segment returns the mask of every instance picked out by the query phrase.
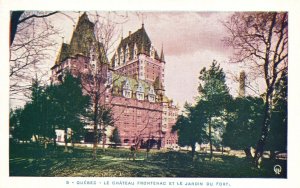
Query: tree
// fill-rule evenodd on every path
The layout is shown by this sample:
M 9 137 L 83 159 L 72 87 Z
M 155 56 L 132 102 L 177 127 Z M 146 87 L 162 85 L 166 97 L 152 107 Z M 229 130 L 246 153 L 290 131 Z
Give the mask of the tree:
M 24 109 L 22 108 L 18 108 L 14 110 L 10 110 L 10 122 L 9 120 L 10 126 L 10 133 L 14 141 L 30 141 L 32 137 L 32 133 L 31 128 L 29 128 L 28 124 L 25 126 L 24 127 L 21 121 L 23 113 L 22 115 L 22 113 Z
M 112 133 L 111 138 L 110 136 L 110 141 L 114 143 L 114 146 L 120 145 L 121 143 L 120 135 L 118 129 L 119 128 L 115 128 Z
M 24 100 L 24 96 L 26 93 L 30 93 L 31 79 L 34 75 L 33 72 L 40 74 L 37 76 L 42 77 L 46 73 L 42 70 L 43 62 L 50 58 L 51 50 L 56 46 L 55 37 L 59 34 L 58 30 L 54 28 L 48 18 L 48 17 L 58 13 L 59 12 L 29 11 L 12 11 L 11 14 L 10 49 L 10 75 L 9 73 L 10 81 L 10 99 L 20 100 Z
M 224 145 L 231 147 L 233 149 L 239 150 L 243 150 L 248 158 L 252 158 L 253 157 L 251 153 L 251 147 L 255 147 L 256 142 L 259 137 L 259 126 L 263 120 L 263 101 L 261 98 L 253 97 L 239 97 L 232 101 L 230 108 L 229 116 L 227 116 L 227 120 L 228 124 L 227 124 L 225 132 L 223 136 L 223 141 Z
M 83 129 L 84 125 L 82 119 L 86 112 L 86 110 L 89 106 L 89 97 L 83 95 L 79 78 L 75 78 L 67 72 L 62 83 L 63 84 L 46 86 L 44 87 L 40 86 L 37 79 L 33 80 L 31 91 L 31 101 L 26 103 L 23 109 L 19 109 L 12 114 L 11 120 L 11 126 L 13 126 L 13 137 L 24 140 L 30 140 L 33 135 L 36 142 L 44 141 L 45 145 L 52 140 L 55 142 L 56 136 L 55 129 L 61 128 L 61 129 L 65 130 L 65 148 L 67 151 L 67 129 L 70 128 L 73 134 L 72 139 L 76 139 L 79 134 Z
M 38 79 L 33 79 L 31 90 L 31 94 L 30 99 L 32 101 L 27 102 L 23 108 L 16 109 L 12 114 L 11 122 L 10 125 L 13 129 L 13 138 L 15 139 L 26 140 L 30 141 L 33 135 L 37 144 L 38 143 L 43 140 L 47 138 L 51 137 L 49 131 L 49 127 L 45 120 L 47 116 L 45 112 L 47 109 L 46 99 L 46 95 L 44 91 L 44 87 L 40 86 Z
M 282 72 L 282 73 L 280 78 L 275 85 L 275 91 L 274 95 L 273 100 L 274 107 L 272 112 L 271 123 L 272 128 L 270 130 L 269 136 L 267 140 L 266 147 L 267 149 L 271 151 L 271 157 L 275 157 L 276 153 L 276 151 L 279 152 L 286 152 L 287 148 L 287 94 L 287 87 L 288 89 L 287 80 L 287 71 Z
M 205 136 L 204 125 L 203 121 L 205 117 L 200 115 L 201 111 L 199 113 L 199 108 L 197 108 L 187 103 L 185 103 L 185 107 L 186 113 L 185 115 L 180 115 L 177 120 L 175 125 L 172 128 L 172 132 L 173 132 L 177 131 L 178 137 L 178 144 L 181 146 L 191 146 L 192 150 L 192 158 L 194 158 L 196 143 L 197 143 L 201 144 Z
M 198 90 L 200 94 L 198 105 L 199 111 L 203 111 L 202 112 L 206 118 L 206 122 L 202 122 L 207 126 L 208 132 L 208 138 L 210 146 L 210 155 L 212 159 L 213 141 L 213 136 L 216 134 L 220 134 L 220 130 L 222 130 L 222 126 L 225 126 L 223 119 L 227 116 L 227 112 L 226 108 L 232 99 L 229 93 L 229 90 L 225 82 L 225 74 L 222 68 L 218 65 L 215 59 L 209 69 L 203 68 L 200 72 L 199 78 L 201 82 L 199 86 Z
M 285 71 L 287 69 L 288 55 L 288 12 L 250 12 L 248 13 L 235 13 L 228 22 L 224 23 L 229 32 L 229 37 L 225 38 L 225 43 L 229 46 L 233 47 L 234 51 L 234 62 L 243 62 L 250 66 L 252 70 L 258 72 L 264 79 L 266 86 L 264 101 L 265 101 L 264 118 L 261 128 L 261 134 L 256 146 L 255 159 L 255 165 L 259 166 L 267 139 L 269 131 L 273 127 L 270 127 L 272 111 L 272 100 L 275 87 L 275 84 L 279 78 L 281 72 Z
M 51 101 L 57 109 L 55 109 L 55 116 L 50 118 L 55 118 L 54 122 L 58 128 L 63 129 L 65 133 L 65 149 L 67 152 L 67 145 L 68 139 L 67 137 L 69 128 L 72 132 L 71 136 L 73 140 L 73 134 L 77 134 L 83 131 L 84 124 L 83 122 L 87 112 L 87 110 L 90 106 L 90 98 L 88 95 L 84 95 L 82 90 L 81 83 L 81 79 L 74 77 L 68 72 L 66 72 L 62 81 L 62 83 L 52 87 L 53 91 L 51 93 L 50 97 Z

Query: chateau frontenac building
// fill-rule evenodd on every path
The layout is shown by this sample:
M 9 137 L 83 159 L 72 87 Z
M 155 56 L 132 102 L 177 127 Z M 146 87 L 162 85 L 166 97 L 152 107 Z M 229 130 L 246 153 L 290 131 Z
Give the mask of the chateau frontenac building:
M 94 32 L 94 24 L 89 19 L 85 12 L 80 17 L 76 26 L 69 44 L 63 43 L 52 70 L 51 82 L 57 84 L 61 82 L 66 69 L 76 76 L 80 73 L 88 73 L 101 65 L 102 78 L 99 84 L 104 86 L 101 87 L 102 98 L 99 102 L 111 109 L 114 121 L 114 127 L 118 128 L 121 140 L 121 145 L 128 146 L 137 144 L 141 146 L 151 143 L 154 147 L 169 147 L 177 144 L 177 134 L 171 132 L 172 127 L 176 122 L 179 110 L 165 94 L 165 87 L 164 83 L 165 77 L 165 63 L 163 48 L 159 56 L 146 32 L 144 25 L 134 33 L 129 32 L 128 36 L 121 39 L 116 51 L 110 61 L 107 59 L 103 45 L 96 39 Z M 86 137 L 84 142 L 91 142 L 92 136 L 92 126 L 86 126 L 90 131 Z M 64 137 L 61 132 L 57 131 L 58 137 L 58 141 L 62 141 Z M 107 135 L 106 144 L 110 142 Z M 105 134 L 109 135 L 109 131 Z

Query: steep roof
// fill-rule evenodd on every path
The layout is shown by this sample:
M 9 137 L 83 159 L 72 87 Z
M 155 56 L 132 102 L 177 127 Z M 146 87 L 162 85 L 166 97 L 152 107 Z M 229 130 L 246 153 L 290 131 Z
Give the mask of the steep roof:
M 165 61 L 164 55 L 163 48 L 162 46 L 160 59 L 162 62 L 166 62 Z
M 142 53 L 147 55 L 149 56 L 150 55 L 151 47 L 151 41 L 144 27 L 144 23 L 142 26 L 142 27 L 135 32 L 131 34 L 127 37 L 121 40 L 121 41 L 117 49 L 117 53 L 120 54 L 122 49 L 124 53 L 126 50 L 127 45 L 129 49 L 129 58 L 130 60 L 133 59 L 134 55 L 134 46 L 136 45 L 138 54 Z M 155 51 L 155 59 L 160 60 L 160 58 L 156 50 Z M 117 54 L 114 54 L 113 58 L 112 56 L 112 61 L 114 60 Z M 118 59 L 120 59 L 119 56 Z
M 145 96 L 147 96 L 150 89 L 151 85 L 146 82 L 142 80 L 137 80 L 130 77 L 125 76 L 118 74 L 117 75 L 114 71 L 112 74 L 112 78 L 113 88 L 117 88 L 121 91 L 126 81 L 128 81 L 128 82 L 133 93 L 137 93 L 136 92 L 138 88 L 139 84 L 143 87 Z
M 70 52 L 70 45 L 65 43 L 62 43 L 61 47 L 55 62 L 56 65 L 60 64 L 60 62 L 61 62 L 68 58 L 68 57 L 70 53 L 69 50 Z
M 100 58 L 101 62 L 107 63 L 108 61 L 106 56 L 105 53 L 103 45 L 99 42 L 96 39 L 94 32 L 94 23 L 91 22 L 88 17 L 85 11 L 80 17 L 77 24 L 75 29 L 74 30 L 71 39 L 70 44 L 63 43 L 59 53 L 55 62 L 55 65 L 58 65 L 67 58 L 70 57 L 74 57 L 77 55 L 83 55 L 89 57 L 91 48 L 93 45 L 95 48 L 95 52 L 98 53 L 98 57 Z

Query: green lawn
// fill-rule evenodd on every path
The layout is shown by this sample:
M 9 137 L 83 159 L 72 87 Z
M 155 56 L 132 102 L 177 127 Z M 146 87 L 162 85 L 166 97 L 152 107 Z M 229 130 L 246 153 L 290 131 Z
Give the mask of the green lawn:
M 128 159 L 129 153 L 129 149 L 114 149 L 110 148 L 103 151 L 100 147 L 98 150 L 97 160 L 92 159 L 92 148 L 73 148 L 71 153 L 63 153 L 63 147 L 59 147 L 55 150 L 49 146 L 47 150 L 42 148 L 38 148 L 34 145 L 24 144 L 16 145 L 11 143 L 10 148 L 10 163 L 9 161 L 10 176 L 45 176 L 50 177 L 54 176 L 91 177 L 249 177 L 264 178 L 269 177 L 286 178 L 286 161 L 274 161 L 267 159 L 264 160 L 262 168 L 258 169 L 254 168 L 250 162 L 244 158 L 215 154 L 213 160 L 210 160 L 207 154 L 203 154 L 197 153 L 195 160 L 192 160 L 189 153 L 185 152 L 165 151 L 151 150 L 147 159 L 146 152 L 142 150 L 137 152 L 136 160 Z M 279 175 L 275 175 L 273 168 L 275 164 L 280 164 L 283 168 L 283 172 Z

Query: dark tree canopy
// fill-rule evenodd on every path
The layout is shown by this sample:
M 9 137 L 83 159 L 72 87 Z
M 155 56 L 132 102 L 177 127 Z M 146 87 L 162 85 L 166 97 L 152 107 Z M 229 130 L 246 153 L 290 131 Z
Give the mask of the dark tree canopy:
M 39 85 L 38 79 L 34 79 L 31 89 L 31 101 L 27 102 L 23 108 L 12 111 L 10 126 L 13 127 L 12 132 L 13 139 L 14 138 L 30 140 L 33 135 L 37 141 L 41 141 L 41 139 L 50 141 L 56 139 L 55 129 L 62 129 L 66 131 L 68 128 L 72 129 L 73 135 L 72 137 L 73 141 L 78 140 L 83 131 L 84 125 L 83 121 L 86 111 L 90 104 L 90 98 L 83 95 L 79 78 L 75 78 L 67 72 L 62 83 L 58 85 L 52 85 L 43 87 Z
M 120 135 L 118 129 L 119 128 L 115 128 L 112 133 L 111 138 L 110 136 L 110 141 L 114 143 L 116 145 L 120 145 L 121 143 Z
M 274 108 L 272 112 L 271 123 L 270 131 L 269 136 L 267 140 L 266 148 L 272 151 L 286 151 L 287 149 L 287 104 L 288 98 L 287 100 L 288 92 L 287 94 L 288 88 L 287 71 L 284 71 L 281 75 L 280 79 L 278 81 L 275 85 L 275 93 L 273 98 Z
M 247 153 L 251 147 L 255 147 L 256 144 L 259 137 L 260 131 L 260 126 L 263 121 L 263 111 L 264 103 L 261 98 L 249 97 L 239 97 L 234 100 L 231 105 L 230 114 L 227 118 L 227 123 L 226 130 L 223 136 L 223 141 L 224 145 L 236 150 L 245 150 L 247 155 L 250 153 Z
M 199 116 L 199 112 L 197 108 L 192 106 L 191 105 L 186 103 L 185 105 L 186 115 L 180 115 L 177 120 L 176 124 L 172 127 L 172 131 L 174 132 L 176 131 L 178 135 L 178 144 L 183 147 L 186 146 L 190 146 L 192 149 L 192 156 L 194 156 L 196 144 L 197 143 L 201 144 L 205 136 L 204 128 L 203 127 L 203 123 L 201 121 L 203 117 Z

